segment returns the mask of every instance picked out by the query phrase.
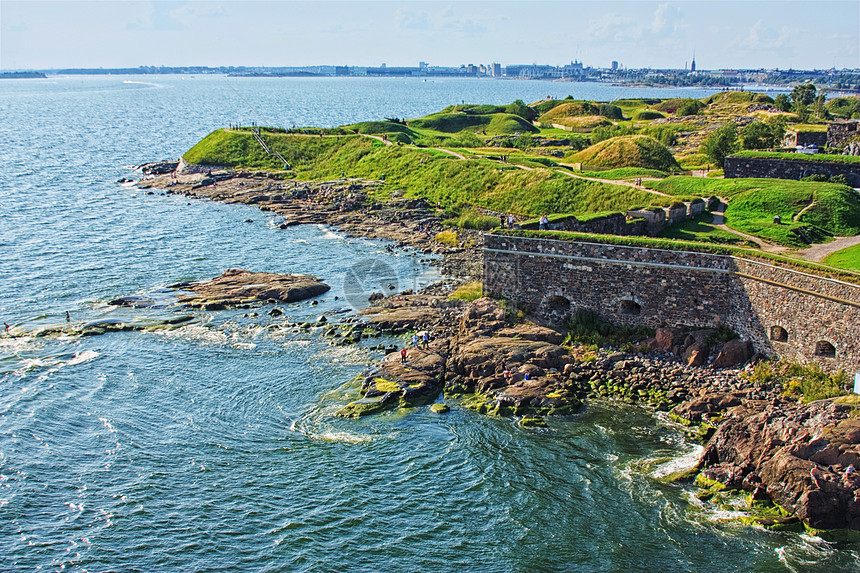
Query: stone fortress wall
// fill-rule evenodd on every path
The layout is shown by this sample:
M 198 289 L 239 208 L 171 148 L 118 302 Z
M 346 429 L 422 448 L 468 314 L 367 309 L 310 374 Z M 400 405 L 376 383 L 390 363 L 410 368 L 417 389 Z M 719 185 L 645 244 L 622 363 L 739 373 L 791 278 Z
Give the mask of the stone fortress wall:
M 844 175 L 849 185 L 853 187 L 860 187 L 860 163 L 845 163 L 818 161 L 811 159 L 784 159 L 749 157 L 730 157 L 726 157 L 724 170 L 726 178 L 769 178 L 798 180 L 813 175 L 823 175 L 829 177 L 837 175 Z M 807 155 L 806 158 L 814 158 L 814 155 Z
M 485 238 L 484 288 L 488 296 L 503 297 L 529 306 L 534 313 L 555 321 L 579 309 L 587 309 L 612 322 L 656 328 L 662 326 L 729 327 L 742 338 L 751 341 L 757 352 L 799 362 L 818 361 L 825 369 L 860 372 L 860 286 L 756 261 L 730 256 L 591 243 L 503 236 L 487 234 Z

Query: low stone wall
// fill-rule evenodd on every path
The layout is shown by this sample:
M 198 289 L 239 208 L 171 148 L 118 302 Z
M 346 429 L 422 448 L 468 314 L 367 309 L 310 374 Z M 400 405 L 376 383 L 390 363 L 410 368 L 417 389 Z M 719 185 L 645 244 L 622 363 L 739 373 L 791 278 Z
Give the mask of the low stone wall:
M 826 143 L 828 147 L 840 147 L 853 140 L 860 137 L 860 120 L 845 120 L 832 122 L 828 126 L 826 138 Z
M 725 162 L 725 178 L 764 178 L 793 179 L 798 180 L 811 175 L 823 175 L 830 177 L 837 175 L 844 175 L 849 185 L 853 187 L 860 187 L 860 163 L 855 164 L 819 161 L 812 159 L 782 159 L 735 157 L 726 157 Z
M 493 235 L 485 236 L 484 288 L 487 295 L 507 298 L 529 306 L 532 311 L 551 320 L 557 320 L 580 309 L 590 310 L 612 322 L 629 325 L 714 327 L 724 324 L 752 343 L 758 352 L 802 362 L 815 360 L 829 370 L 860 371 L 860 286 L 736 257 L 677 251 Z
M 626 214 L 620 213 L 614 213 L 585 220 L 580 220 L 573 215 L 553 220 L 548 225 L 548 230 L 600 234 L 608 234 L 626 236 L 639 236 L 644 235 L 655 236 L 668 226 L 688 220 L 706 211 L 706 202 L 702 199 L 698 199 L 673 207 L 629 210 Z M 522 229 L 539 229 L 539 223 L 522 224 Z

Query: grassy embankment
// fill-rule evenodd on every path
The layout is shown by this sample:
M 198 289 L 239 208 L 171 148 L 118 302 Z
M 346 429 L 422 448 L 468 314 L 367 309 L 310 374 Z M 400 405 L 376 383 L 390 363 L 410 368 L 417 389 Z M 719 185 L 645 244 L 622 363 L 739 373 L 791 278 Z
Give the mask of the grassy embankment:
M 422 197 L 445 206 L 473 206 L 504 212 L 535 216 L 545 213 L 568 213 L 585 214 L 610 211 L 621 211 L 638 206 L 665 203 L 665 198 L 630 187 L 574 178 L 557 173 L 554 169 L 544 168 L 528 171 L 486 159 L 461 160 L 439 150 L 392 146 L 360 136 L 315 137 L 265 133 L 264 137 L 271 148 L 282 154 L 292 167 L 290 175 L 302 180 L 330 180 L 346 176 L 379 180 L 385 174 L 385 189 L 400 190 L 405 196 Z M 268 156 L 250 134 L 218 130 L 205 138 L 185 154 L 185 160 L 194 163 L 277 170 L 283 167 L 277 159 Z
M 856 245 L 835 252 L 825 258 L 822 262 L 827 265 L 847 270 L 860 271 L 860 245 Z
M 645 184 L 656 190 L 683 200 L 714 195 L 724 198 L 728 204 L 725 214 L 727 227 L 758 237 L 777 244 L 796 247 L 802 247 L 806 245 L 793 230 L 802 230 L 810 240 L 817 242 L 827 241 L 829 236 L 851 236 L 860 234 L 860 196 L 847 186 L 833 183 L 770 179 L 713 179 L 676 176 Z M 781 223 L 773 223 L 773 216 L 781 216 Z

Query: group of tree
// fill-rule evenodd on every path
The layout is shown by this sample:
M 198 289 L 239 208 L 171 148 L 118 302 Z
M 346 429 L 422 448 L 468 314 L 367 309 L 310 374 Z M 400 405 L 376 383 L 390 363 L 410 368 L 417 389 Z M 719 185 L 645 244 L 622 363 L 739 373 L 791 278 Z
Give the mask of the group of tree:
M 823 90 L 818 91 L 813 83 L 796 85 L 790 94 L 779 94 L 774 99 L 774 106 L 779 110 L 785 112 L 792 112 L 796 114 L 799 121 L 803 123 L 808 121 L 812 115 L 819 119 L 827 119 L 830 117 L 826 105 L 826 94 Z
M 700 149 L 702 153 L 706 154 L 720 168 L 724 167 L 725 158 L 741 149 L 764 149 L 781 147 L 785 134 L 787 121 L 784 116 L 776 116 L 764 122 L 756 121 L 748 124 L 739 130 L 737 124 L 733 122 L 728 122 L 719 128 L 702 142 Z

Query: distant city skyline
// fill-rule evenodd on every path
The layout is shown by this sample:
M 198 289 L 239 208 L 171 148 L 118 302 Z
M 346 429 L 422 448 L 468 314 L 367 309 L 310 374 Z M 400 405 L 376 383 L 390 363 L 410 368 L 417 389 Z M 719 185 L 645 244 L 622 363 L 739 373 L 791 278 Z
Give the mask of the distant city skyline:
M 433 66 L 533 64 L 563 65 L 577 59 L 586 66 L 610 69 L 613 61 L 626 68 L 688 69 L 695 52 L 698 69 L 799 69 L 860 68 L 860 4 L 855 0 L 737 1 L 691 0 L 660 2 L 645 0 L 618 2 L 472 1 L 468 2 L 427 0 L 414 2 L 372 1 L 309 2 L 263 1 L 79 1 L 3 0 L 0 4 L 0 69 L 37 69 L 157 66 L 304 66 L 324 64 L 358 66 L 418 66 L 420 60 Z

